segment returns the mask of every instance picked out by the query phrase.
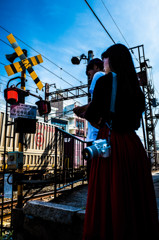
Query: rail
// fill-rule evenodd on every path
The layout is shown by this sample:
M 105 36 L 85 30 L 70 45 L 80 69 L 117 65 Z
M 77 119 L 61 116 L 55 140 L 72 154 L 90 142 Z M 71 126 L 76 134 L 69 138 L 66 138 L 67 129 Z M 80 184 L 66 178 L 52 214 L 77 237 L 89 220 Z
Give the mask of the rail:
M 68 133 L 60 128 L 54 127 L 53 135 L 49 130 L 49 134 L 47 144 L 41 150 L 41 161 L 38 162 L 38 167 L 29 171 L 25 171 L 21 174 L 19 174 L 14 170 L 5 170 L 5 173 L 13 176 L 13 182 L 9 184 L 12 185 L 12 189 L 13 193 L 10 199 L 11 203 L 8 210 L 11 215 L 10 224 L 6 227 L 4 223 L 6 218 L 5 216 L 6 212 L 5 208 L 6 200 L 5 196 L 0 210 L 4 209 L 4 215 L 1 222 L 1 233 L 7 230 L 12 230 L 12 211 L 15 207 L 15 198 L 17 189 L 17 185 L 23 184 L 23 204 L 32 199 L 38 194 L 45 192 L 52 192 L 55 199 L 62 191 L 65 191 L 65 189 L 72 189 L 78 184 L 83 184 L 86 179 L 86 162 L 83 157 L 82 152 L 86 146 L 87 142 L 82 139 Z M 45 159 L 45 163 L 42 159 L 43 154 L 47 152 L 47 156 Z M 54 158 L 52 164 L 49 164 L 50 160 L 53 155 Z M 0 181 L 0 188 L 2 195 L 4 194 Z M 3 173 L 3 170 L 0 172 Z
M 83 157 L 82 152 L 87 142 L 59 128 L 55 127 L 55 192 L 54 197 L 56 198 L 57 189 L 58 175 L 62 176 L 63 180 L 63 184 L 66 185 L 70 184 L 72 189 L 75 181 L 79 179 L 83 178 L 83 182 L 86 175 L 86 171 L 85 167 L 86 163 Z M 60 153 L 63 153 L 63 156 L 60 156 L 60 162 L 62 158 L 63 159 L 62 170 L 58 174 L 58 168 L 57 164 L 58 160 L 58 150 L 59 150 Z M 60 143 L 62 137 L 63 141 L 58 147 L 58 143 Z M 59 147 L 62 149 L 58 149 Z

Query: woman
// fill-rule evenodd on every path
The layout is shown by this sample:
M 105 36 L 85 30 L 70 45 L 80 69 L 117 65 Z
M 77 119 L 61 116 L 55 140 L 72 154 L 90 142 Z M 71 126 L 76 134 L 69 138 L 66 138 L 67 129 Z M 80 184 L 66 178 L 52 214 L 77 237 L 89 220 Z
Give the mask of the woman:
M 107 74 L 99 79 L 95 87 L 92 100 L 84 116 L 90 123 L 99 128 L 98 139 L 107 139 L 109 132 L 108 126 L 112 123 L 111 138 L 111 154 L 110 158 L 104 158 L 92 159 L 92 163 L 88 191 L 88 195 L 85 219 L 84 227 L 83 240 L 136 240 L 149 239 L 154 240 L 159 239 L 157 208 L 151 173 L 151 165 L 143 146 L 139 138 L 135 132 L 140 126 L 140 120 L 145 107 L 144 96 L 140 88 L 131 56 L 128 49 L 123 44 L 116 44 L 107 49 L 102 55 L 104 63 L 104 69 Z M 113 76 L 112 72 L 116 73 L 117 79 L 117 85 L 115 107 L 115 112 L 110 112 L 110 107 L 112 88 L 112 82 Z

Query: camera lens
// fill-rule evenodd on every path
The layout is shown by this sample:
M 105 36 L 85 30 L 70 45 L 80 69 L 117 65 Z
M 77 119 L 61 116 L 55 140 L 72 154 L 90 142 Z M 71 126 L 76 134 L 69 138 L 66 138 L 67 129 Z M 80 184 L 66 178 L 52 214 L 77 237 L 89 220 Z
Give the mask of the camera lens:
M 93 156 L 92 149 L 89 147 L 88 147 L 84 149 L 83 152 L 83 156 L 85 160 L 90 160 Z
M 87 147 L 83 150 L 83 156 L 85 160 L 91 160 L 93 158 L 98 157 L 99 153 L 97 147 L 95 145 L 91 145 L 93 146 Z

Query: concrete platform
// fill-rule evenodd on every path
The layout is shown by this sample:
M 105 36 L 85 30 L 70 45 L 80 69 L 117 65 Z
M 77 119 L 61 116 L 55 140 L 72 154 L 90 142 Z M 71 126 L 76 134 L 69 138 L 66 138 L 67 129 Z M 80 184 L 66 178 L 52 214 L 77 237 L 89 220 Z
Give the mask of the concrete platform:
M 32 240 L 30 239 L 39 240 L 68 240 L 81 240 L 82 238 L 83 220 L 84 222 L 85 209 L 87 197 L 87 185 L 79 186 L 71 192 L 69 191 L 62 196 L 59 197 L 56 201 L 52 200 L 51 202 L 31 201 L 27 203 L 23 210 L 15 210 L 13 222 L 15 231 L 15 239 L 20 240 Z M 153 178 L 158 208 L 158 217 L 159 215 L 159 173 L 153 174 Z
M 14 239 L 21 240 L 32 240 L 30 239 L 39 240 L 64 240 L 62 239 L 69 240 L 81 240 L 82 238 L 83 226 L 85 211 L 87 196 L 87 185 L 79 186 L 72 190 L 74 191 L 68 191 L 62 196 L 57 199 L 56 202 L 53 199 L 51 202 L 33 201 L 28 202 L 23 209 L 15 209 L 13 215 L 14 235 Z

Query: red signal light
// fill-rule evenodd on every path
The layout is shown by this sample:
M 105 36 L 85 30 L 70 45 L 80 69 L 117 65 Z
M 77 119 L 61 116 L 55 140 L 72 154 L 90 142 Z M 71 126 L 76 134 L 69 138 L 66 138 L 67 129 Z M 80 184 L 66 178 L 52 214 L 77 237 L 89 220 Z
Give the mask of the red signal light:
M 17 104 L 18 102 L 18 92 L 16 88 L 8 88 L 4 90 L 4 96 L 7 102 L 13 105 L 13 104 Z
M 41 116 L 47 114 L 51 112 L 51 109 L 50 102 L 45 100 L 41 100 L 37 102 L 36 103 L 37 107 L 38 106 L 39 115 Z

